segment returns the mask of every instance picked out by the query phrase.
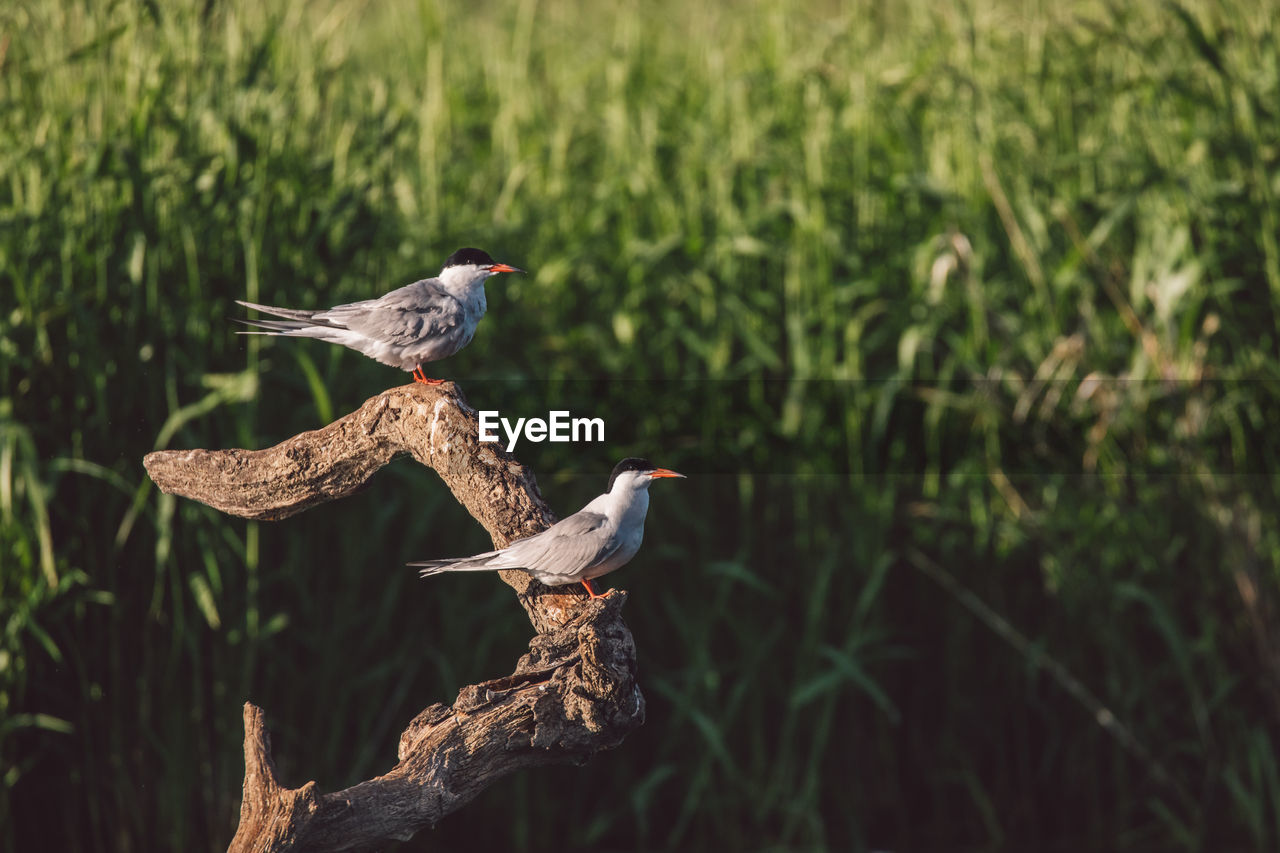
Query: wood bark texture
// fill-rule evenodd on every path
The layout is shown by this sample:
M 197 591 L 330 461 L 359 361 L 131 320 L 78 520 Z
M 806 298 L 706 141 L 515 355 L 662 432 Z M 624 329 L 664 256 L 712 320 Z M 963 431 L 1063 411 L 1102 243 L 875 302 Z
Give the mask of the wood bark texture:
M 514 589 L 537 633 L 511 675 L 464 688 L 451 707 L 436 703 L 419 713 L 400 737 L 399 762 L 385 774 L 342 791 L 324 795 L 314 781 L 290 790 L 276 777 L 263 711 L 248 702 L 244 707 L 246 767 L 240 823 L 230 851 L 348 851 L 376 849 L 391 840 L 404 840 L 470 801 L 487 785 L 514 770 L 553 763 L 583 762 L 596 752 L 614 747 L 644 720 L 644 701 L 636 682 L 635 646 L 620 613 L 627 594 L 616 590 L 603 599 L 588 600 L 579 585 L 550 588 L 515 570 L 500 575 Z M 544 529 L 556 520 L 540 495 L 534 477 L 496 443 L 479 443 L 478 418 L 454 384 L 409 385 L 391 389 L 365 402 L 359 409 L 319 430 L 302 433 L 266 450 L 157 451 L 144 458 L 146 469 L 161 491 L 197 500 L 240 518 L 278 520 L 359 490 L 379 468 L 404 453 L 436 471 L 464 507 L 487 529 L 497 549 Z

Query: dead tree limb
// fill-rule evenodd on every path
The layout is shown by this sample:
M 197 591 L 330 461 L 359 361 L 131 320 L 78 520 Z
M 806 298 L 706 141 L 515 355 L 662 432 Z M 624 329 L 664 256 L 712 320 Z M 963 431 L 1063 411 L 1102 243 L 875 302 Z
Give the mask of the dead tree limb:
M 621 614 L 625 592 L 590 602 L 577 587 L 549 588 L 514 570 L 501 575 L 515 590 L 537 633 L 511 675 L 462 689 L 452 707 L 436 704 L 419 713 L 400 737 L 399 762 L 384 775 L 332 794 L 320 794 L 315 781 L 291 790 L 276 778 L 263 711 L 250 703 L 244 708 L 246 769 L 240 823 L 230 851 L 312 850 L 323 851 L 365 850 L 408 837 L 472 800 L 486 785 L 517 769 L 554 763 L 579 762 L 618 743 L 644 720 L 644 701 L 635 680 L 635 647 Z M 488 530 L 496 548 L 544 529 L 556 520 L 542 499 L 533 476 L 498 445 L 478 442 L 478 418 L 453 384 L 438 386 L 408 385 L 383 392 L 352 413 L 319 430 L 303 433 L 265 450 L 159 451 L 145 457 L 147 472 L 163 491 L 201 501 L 227 513 L 250 519 L 280 519 L 359 490 L 376 471 L 397 456 L 408 454 L 438 473 L 465 508 Z

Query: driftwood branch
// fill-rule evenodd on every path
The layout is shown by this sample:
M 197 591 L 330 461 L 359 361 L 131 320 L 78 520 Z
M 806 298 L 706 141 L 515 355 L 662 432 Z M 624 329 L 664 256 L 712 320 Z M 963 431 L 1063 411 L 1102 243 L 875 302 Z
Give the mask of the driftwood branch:
M 616 745 L 644 719 L 644 701 L 635 680 L 635 647 L 621 614 L 625 593 L 588 601 L 578 586 L 549 588 L 514 570 L 501 575 L 515 590 L 538 634 L 510 676 L 463 688 L 452 707 L 434 704 L 417 715 L 400 737 L 399 762 L 385 774 L 340 792 L 322 794 L 314 781 L 294 790 L 284 786 L 276 776 L 262 709 L 245 704 L 245 776 L 240 824 L 231 851 L 302 849 L 322 851 L 365 850 L 408 837 L 472 800 L 486 785 L 517 769 L 553 763 L 578 762 Z M 252 519 L 280 519 L 359 490 L 376 471 L 397 456 L 409 454 L 438 473 L 464 507 L 488 530 L 497 548 L 546 528 L 556 519 L 542 499 L 533 476 L 496 444 L 478 442 L 478 418 L 452 383 L 439 386 L 407 385 L 369 399 L 360 409 L 319 430 L 303 433 L 266 450 L 160 451 L 148 455 L 143 463 L 162 491 L 198 500 L 228 513 Z

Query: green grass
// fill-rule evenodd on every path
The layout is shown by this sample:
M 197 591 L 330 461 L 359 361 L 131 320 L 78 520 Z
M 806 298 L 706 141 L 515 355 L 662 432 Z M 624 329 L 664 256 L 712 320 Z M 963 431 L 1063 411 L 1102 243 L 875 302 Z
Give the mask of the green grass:
M 480 550 L 488 543 L 431 474 L 400 462 L 358 496 L 275 525 L 248 524 L 156 493 L 139 463 L 155 447 L 259 447 L 327 421 L 405 377 L 336 347 L 234 336 L 235 299 L 313 306 L 363 298 L 428 274 L 456 247 L 475 244 L 531 273 L 495 281 L 476 341 L 440 367 L 478 405 L 529 415 L 560 407 L 608 417 L 608 446 L 520 445 L 555 509 L 567 513 L 598 491 L 612 462 L 636 452 L 694 476 L 657 487 L 645 550 L 615 583 L 628 588 L 650 718 L 620 749 L 589 764 L 512 777 L 423 838 L 436 845 L 619 849 L 1270 848 L 1280 844 L 1280 594 L 1275 424 L 1280 421 L 1280 44 L 1269 4 L 962 3 L 653 6 L 463 3 L 79 4 L 42 0 L 0 13 L 0 840 L 25 848 L 54 801 L 61 807 L 40 840 L 70 850 L 221 849 L 235 827 L 241 778 L 240 703 L 266 707 L 284 780 L 336 789 L 389 767 L 397 733 L 419 708 L 510 667 L 529 631 L 504 586 L 475 577 L 416 580 L 403 561 Z

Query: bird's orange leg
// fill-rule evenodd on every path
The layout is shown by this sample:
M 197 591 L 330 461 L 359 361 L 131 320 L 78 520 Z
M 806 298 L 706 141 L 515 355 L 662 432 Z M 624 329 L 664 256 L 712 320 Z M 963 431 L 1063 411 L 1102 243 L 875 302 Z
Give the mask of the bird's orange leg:
M 585 579 L 580 582 L 586 589 L 592 599 L 607 597 L 607 593 L 601 595 L 595 588 L 592 579 Z
M 414 383 L 436 386 L 444 384 L 445 380 L 428 378 L 422 370 L 420 364 L 413 372 Z

